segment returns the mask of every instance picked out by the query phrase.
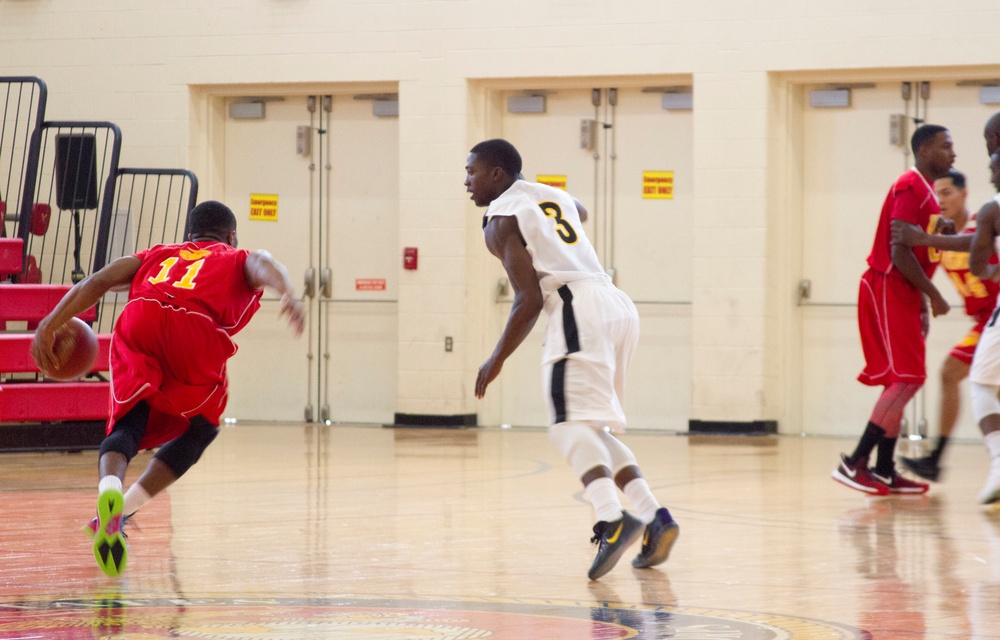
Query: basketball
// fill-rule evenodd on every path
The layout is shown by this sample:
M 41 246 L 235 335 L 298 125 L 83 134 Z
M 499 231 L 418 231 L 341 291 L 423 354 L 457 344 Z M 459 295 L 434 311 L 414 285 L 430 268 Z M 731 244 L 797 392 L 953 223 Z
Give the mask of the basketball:
M 56 332 L 55 337 L 54 350 L 58 358 L 62 363 L 58 370 L 44 372 L 48 377 L 63 381 L 74 380 L 90 372 L 97 357 L 98 347 L 97 337 L 91 328 L 83 321 L 74 317 Z

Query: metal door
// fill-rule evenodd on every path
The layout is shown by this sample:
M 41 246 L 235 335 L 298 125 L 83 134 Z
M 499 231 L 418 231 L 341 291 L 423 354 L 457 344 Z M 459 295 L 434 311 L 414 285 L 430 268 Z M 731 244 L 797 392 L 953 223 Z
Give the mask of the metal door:
M 266 293 L 260 314 L 238 338 L 240 351 L 229 364 L 232 384 L 229 414 L 242 419 L 372 422 L 391 422 L 396 390 L 398 209 L 398 120 L 375 116 L 371 100 L 330 94 L 289 96 L 264 99 L 262 117 L 242 119 L 227 117 L 225 124 L 225 199 L 238 215 L 242 248 L 266 248 L 286 265 L 308 309 L 307 330 L 299 341 L 292 338 L 283 321 L 277 319 L 278 301 L 273 292 Z
M 620 287 L 632 297 L 639 309 L 642 326 L 640 344 L 629 378 L 626 406 L 630 428 L 686 430 L 690 411 L 690 282 L 690 216 L 692 212 L 691 110 L 664 110 L 661 89 L 592 87 L 544 92 L 544 113 L 504 113 L 501 135 L 512 142 L 522 154 L 526 180 L 564 182 L 566 190 L 582 201 L 590 213 L 584 229 L 593 242 L 602 261 Z M 542 391 L 539 363 L 545 320 L 541 320 L 523 346 L 509 360 L 500 379 L 498 412 L 500 423 L 541 426 L 547 424 L 548 415 Z M 510 311 L 511 297 L 503 287 L 503 272 L 498 266 L 498 293 L 491 331 L 498 337 Z M 673 181 L 669 197 L 651 198 L 645 189 L 667 174 Z M 523 91 L 503 94 L 504 105 L 510 97 L 523 97 Z

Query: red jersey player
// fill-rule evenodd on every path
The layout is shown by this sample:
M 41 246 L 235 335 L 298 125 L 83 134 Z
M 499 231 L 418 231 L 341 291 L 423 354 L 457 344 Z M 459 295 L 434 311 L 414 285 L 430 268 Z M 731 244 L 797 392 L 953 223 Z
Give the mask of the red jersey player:
M 231 338 L 256 313 L 264 286 L 271 286 L 281 294 L 281 314 L 286 314 L 297 335 L 304 328 L 304 313 L 285 268 L 265 251 L 237 250 L 236 217 L 224 203 L 208 201 L 197 205 L 189 214 L 189 243 L 162 245 L 114 261 L 75 285 L 37 328 L 31 351 L 42 370 L 57 362 L 52 346 L 56 330 L 71 318 L 97 303 L 107 291 L 129 286 L 129 298 L 114 327 L 111 352 L 112 414 L 100 449 L 98 515 L 86 529 L 92 534 L 95 558 L 105 574 L 116 576 L 126 567 L 127 553 L 121 528 L 124 520 L 186 472 L 215 438 L 227 398 L 226 362 L 237 350 Z M 122 486 L 128 464 L 139 450 L 160 447 L 139 479 L 123 495 Z
M 970 214 L 966 205 L 967 192 L 965 175 L 952 169 L 948 175 L 936 181 L 935 186 L 943 218 L 950 219 L 962 235 L 950 238 L 936 238 L 912 226 L 900 227 L 899 231 L 906 234 L 908 244 L 935 246 L 947 241 L 953 244 L 957 241 L 965 243 L 961 250 L 944 251 L 941 255 L 941 263 L 964 301 L 966 314 L 975 320 L 974 326 L 952 349 L 941 368 L 940 433 L 936 447 L 924 458 L 902 458 L 901 462 L 905 468 L 925 479 L 938 481 L 941 471 L 940 461 L 956 423 L 960 408 L 960 383 L 968 376 L 976 346 L 996 304 L 1000 284 L 992 280 L 981 280 L 969 271 L 969 251 L 976 225 L 966 226 L 975 220 L 975 214 Z M 995 253 L 990 259 L 990 264 L 998 264 Z
M 932 183 L 950 170 L 955 158 L 950 133 L 939 125 L 921 125 L 910 138 L 916 165 L 895 181 L 884 202 L 866 272 L 859 287 L 858 320 L 866 365 L 858 380 L 865 384 L 884 387 L 854 452 L 844 456 L 832 475 L 835 480 L 856 490 L 875 495 L 925 493 L 929 485 L 908 480 L 895 472 L 893 457 L 904 408 L 924 383 L 926 376 L 924 338 L 929 327 L 928 298 L 934 317 L 948 312 L 949 305 L 930 279 L 937 265 L 938 251 L 925 247 L 913 247 L 893 241 L 892 229 L 900 225 L 915 225 L 930 232 L 936 230 L 939 208 Z M 878 448 L 876 467 L 868 469 L 869 456 Z

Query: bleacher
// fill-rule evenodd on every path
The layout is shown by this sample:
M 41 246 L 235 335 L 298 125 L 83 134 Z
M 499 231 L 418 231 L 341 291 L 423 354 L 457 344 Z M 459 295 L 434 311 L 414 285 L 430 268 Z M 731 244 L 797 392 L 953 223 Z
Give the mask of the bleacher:
M 98 333 L 99 351 L 92 373 L 77 381 L 61 382 L 48 379 L 37 369 L 29 353 L 37 322 L 49 312 L 72 285 L 112 260 L 156 244 L 180 241 L 187 233 L 187 216 L 197 199 L 197 179 L 190 171 L 179 169 L 119 168 L 122 145 L 121 130 L 111 122 L 45 121 L 47 89 L 42 79 L 31 77 L 0 77 L 0 97 L 5 97 L 0 125 L 0 370 L 0 451 L 51 450 L 78 450 L 98 447 L 102 440 L 109 411 L 108 355 L 113 324 L 126 299 L 126 293 L 110 293 L 97 305 L 79 316 Z

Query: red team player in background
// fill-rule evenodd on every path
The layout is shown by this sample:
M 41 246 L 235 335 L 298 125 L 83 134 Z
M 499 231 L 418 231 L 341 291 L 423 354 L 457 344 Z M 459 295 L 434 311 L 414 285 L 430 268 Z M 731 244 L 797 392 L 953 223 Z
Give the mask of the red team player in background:
M 916 165 L 898 178 L 884 202 L 868 264 L 859 289 L 858 312 L 859 327 L 866 365 L 857 379 L 867 385 L 884 387 L 855 450 L 850 456 L 845 455 L 831 476 L 848 487 L 870 494 L 885 495 L 891 493 L 918 494 L 928 491 L 928 484 L 907 480 L 896 473 L 893 458 L 905 406 L 925 382 L 925 336 L 929 327 L 929 314 L 936 316 L 948 313 L 950 306 L 930 279 L 937 265 L 938 251 L 923 247 L 912 247 L 892 239 L 892 229 L 901 225 L 914 225 L 931 232 L 936 231 L 940 211 L 932 182 L 948 174 L 956 158 L 948 129 L 937 125 L 921 125 L 910 138 Z M 876 466 L 869 470 L 869 457 L 878 448 Z
M 122 531 L 123 521 L 186 472 L 215 438 L 228 395 L 226 361 L 238 351 L 231 337 L 244 327 L 258 309 L 264 286 L 274 287 L 281 295 L 281 315 L 286 314 L 297 335 L 304 329 L 304 313 L 285 268 L 265 251 L 237 250 L 236 217 L 222 202 L 206 201 L 193 208 L 189 216 L 189 242 L 158 246 L 114 261 L 75 285 L 37 328 L 31 352 L 42 370 L 57 363 L 53 348 L 55 331 L 71 318 L 96 304 L 110 290 L 129 287 L 128 301 L 115 324 L 111 346 L 111 412 L 106 437 L 100 448 L 98 515 L 90 525 L 97 562 L 105 573 L 115 577 L 125 568 L 127 552 Z M 122 485 L 129 462 L 140 450 L 160 447 L 143 473 L 123 496 Z
M 969 271 L 969 251 L 975 231 L 976 214 L 968 211 L 966 180 L 962 173 L 953 170 L 935 183 L 942 217 L 952 221 L 960 235 L 946 238 L 925 233 L 916 227 L 909 225 L 897 227 L 894 237 L 910 245 L 945 246 L 964 243 L 958 250 L 944 251 L 941 255 L 941 264 L 963 298 L 966 314 L 975 320 L 975 324 L 962 340 L 953 347 L 941 368 L 940 433 L 936 447 L 924 458 L 901 458 L 904 467 L 923 478 L 933 481 L 939 480 L 941 470 L 940 461 L 957 421 L 960 408 L 960 383 L 968 377 L 974 353 L 983 330 L 996 304 L 1000 284 L 992 280 L 981 280 Z M 989 264 L 999 264 L 995 254 L 990 257 Z

